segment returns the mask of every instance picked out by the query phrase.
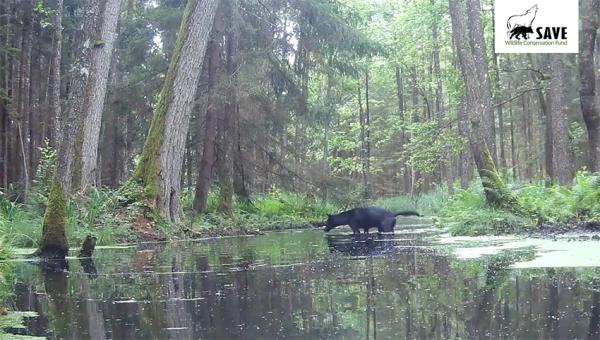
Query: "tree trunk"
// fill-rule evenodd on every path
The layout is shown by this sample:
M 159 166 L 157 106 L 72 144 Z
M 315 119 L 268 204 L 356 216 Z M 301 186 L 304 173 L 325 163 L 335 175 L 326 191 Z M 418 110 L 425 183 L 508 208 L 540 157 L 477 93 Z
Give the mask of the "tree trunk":
M 67 212 L 72 175 L 72 168 L 77 131 L 79 131 L 83 122 L 84 99 L 88 84 L 91 61 L 93 32 L 99 13 L 99 5 L 96 1 L 90 0 L 84 4 L 83 23 L 81 30 L 81 39 L 76 46 L 79 52 L 73 68 L 73 72 L 65 115 L 62 126 L 64 132 L 62 140 L 58 149 L 58 158 L 56 168 L 49 195 L 43 222 L 42 240 L 40 246 L 40 255 L 45 258 L 64 258 L 68 251 L 68 244 L 66 236 Z M 59 7 L 57 15 L 61 15 L 63 9 Z
M 499 142 L 500 156 L 499 163 L 503 169 L 506 169 L 507 163 L 506 159 L 505 146 L 504 119 L 504 107 L 501 103 L 497 107 L 498 122 L 499 132 Z M 492 44 L 491 42 L 493 58 L 492 59 L 495 76 L 494 83 L 494 101 L 492 102 L 499 103 L 502 99 L 501 79 L 499 68 L 499 60 L 498 55 L 495 50 L 495 45 L 492 38 Z M 492 5 L 492 18 L 496 17 L 495 16 L 495 11 Z
M 80 183 L 74 183 L 81 192 L 87 191 L 91 186 L 95 186 L 99 170 L 97 166 L 98 160 L 98 146 L 100 135 L 102 116 L 105 101 L 107 85 L 118 24 L 118 20 L 120 12 L 121 0 L 105 0 L 102 16 L 99 20 L 93 43 L 92 62 L 90 72 L 90 83 L 88 87 L 85 121 L 81 143 L 78 147 L 80 151 L 78 160 L 81 172 Z
M 247 188 L 246 170 L 244 156 L 246 153 L 242 147 L 242 137 L 240 119 L 241 121 L 239 104 L 236 109 L 235 123 L 234 142 L 234 157 L 233 161 L 234 167 L 234 176 L 233 180 L 234 192 L 239 199 L 248 202 L 250 201 L 250 194 Z
M 42 53 L 37 49 L 33 49 L 31 68 L 30 107 L 28 121 L 29 119 L 29 129 L 28 134 L 30 139 L 28 152 L 29 156 L 28 164 L 29 164 L 28 172 L 33 177 L 41 156 L 40 148 L 43 146 L 43 131 L 42 127 L 43 117 L 40 112 L 41 108 L 42 80 L 42 68 L 44 64 Z M 36 24 L 35 35 L 40 37 L 40 26 Z
M 146 139 L 139 164 L 132 178 L 143 186 L 144 199 L 150 209 L 164 215 L 173 222 L 178 222 L 180 218 L 180 184 L 183 156 L 185 149 L 185 141 L 189 124 L 189 118 L 202 68 L 205 53 L 217 6 L 219 0 L 189 0 L 186 6 L 175 48 L 159 100 L 154 110 L 154 114 L 148 135 Z
M 564 60 L 565 56 L 560 54 L 552 54 L 550 58 L 551 72 L 551 78 L 549 92 L 551 99 L 550 111 L 552 123 L 553 167 L 553 173 L 559 184 L 566 185 L 571 182 L 573 174 L 573 165 L 569 149 L 569 124 L 566 111 L 565 100 L 565 69 Z
M 582 31 L 580 41 L 579 66 L 579 72 L 581 81 L 580 94 L 581 108 L 588 134 L 588 162 L 590 170 L 594 172 L 600 171 L 600 111 L 597 106 L 598 100 L 598 94 L 596 90 L 596 79 L 597 81 L 596 69 L 594 61 L 595 57 L 597 32 L 600 24 L 600 0 L 586 0 L 581 2 L 582 14 Z
M 7 188 L 6 177 L 7 164 L 6 153 L 6 140 L 7 128 L 8 112 L 7 108 L 9 101 L 6 97 L 8 88 L 9 79 L 8 70 L 8 52 L 5 48 L 0 55 L 0 137 L 0 188 Z M 9 21 L 10 4 L 8 3 L 0 7 L 0 44 L 4 45 L 8 48 L 8 37 L 10 36 L 8 31 Z
M 470 180 L 473 173 L 472 164 L 472 158 L 470 148 L 466 148 L 461 151 L 459 158 L 461 189 L 468 189 Z M 459 135 L 463 138 L 468 139 L 470 134 L 469 129 L 469 121 L 466 101 L 466 97 L 462 96 L 460 99 L 458 111 L 458 129 Z
M 404 91 L 401 70 L 399 64 L 396 67 L 396 81 L 398 104 L 399 116 L 402 123 L 400 134 L 400 148 L 403 152 L 406 141 L 405 123 L 406 124 L 405 112 Z M 402 183 L 401 188 L 404 193 L 409 192 L 410 188 L 410 175 L 408 166 L 405 161 L 402 166 L 403 167 L 402 176 Z
M 481 123 L 483 136 L 494 161 L 494 164 L 498 162 L 496 147 L 496 138 L 495 123 L 494 108 L 492 100 L 488 69 L 486 46 L 484 36 L 484 28 L 481 19 L 482 14 L 480 0 L 467 0 L 468 31 L 471 43 L 471 50 L 473 55 L 478 81 L 484 87 L 479 89 L 479 95 L 482 96 L 481 101 L 482 105 L 478 110 L 482 111 Z
M 553 156 L 552 151 L 552 127 L 551 116 L 548 111 L 548 101 L 545 96 L 543 90 L 541 89 L 535 91 L 540 106 L 541 114 L 545 126 L 544 137 L 544 165 L 546 178 L 551 179 L 553 178 L 552 163 Z M 550 66 L 548 60 L 548 55 L 542 55 L 541 58 L 540 70 L 545 74 L 549 70 Z M 532 80 L 537 83 L 540 83 L 544 80 L 542 75 L 534 72 L 530 72 Z M 530 53 L 527 57 L 531 68 L 535 68 L 534 61 Z
M 24 190 L 23 197 L 27 196 L 29 190 L 30 180 L 30 158 L 29 153 L 30 149 L 29 145 L 30 141 L 29 131 L 30 119 L 29 121 L 30 112 L 31 65 L 34 21 L 33 11 L 36 1 L 32 0 L 28 0 L 23 3 L 23 10 L 24 14 L 23 19 L 21 54 L 21 58 L 19 72 L 19 89 L 17 103 L 17 127 L 18 131 L 21 166 L 21 180 Z
M 220 141 L 221 149 L 219 153 L 218 160 L 220 196 L 220 200 L 218 210 L 226 214 L 231 215 L 233 207 L 233 195 L 234 191 L 233 182 L 233 174 L 234 166 L 233 161 L 235 124 L 238 108 L 238 92 L 237 69 L 238 39 L 239 35 L 237 23 L 239 18 L 238 9 L 238 0 L 233 0 L 230 4 L 231 8 L 231 19 L 229 31 L 227 34 L 227 54 L 226 67 L 229 84 L 227 101 L 225 105 L 225 112 L 222 123 L 223 125 Z
M 366 115 L 363 109 L 362 100 L 361 85 L 359 80 L 358 89 L 359 118 L 360 127 L 360 131 L 361 145 L 360 155 L 362 166 L 362 175 L 364 195 L 366 197 L 368 197 L 369 187 L 369 178 L 367 164 L 367 132 L 366 121 L 365 117 Z
M 511 156 L 511 161 L 512 175 L 513 181 L 516 181 L 518 177 L 517 174 L 518 167 L 517 162 L 517 156 L 515 144 L 514 123 L 513 110 L 512 103 L 509 103 L 509 108 L 510 130 L 510 134 Z M 510 94 L 510 90 L 509 88 L 509 92 Z
M 369 75 L 368 68 L 365 72 L 365 132 L 365 197 L 370 198 L 372 194 L 371 181 L 371 152 L 370 129 L 370 116 L 369 93 Z
M 464 0 L 449 0 L 449 4 L 453 33 L 456 45 L 458 57 L 461 68 L 466 89 L 467 109 L 470 122 L 470 131 L 469 140 L 474 160 L 483 185 L 486 201 L 489 205 L 512 210 L 516 208 L 516 202 L 510 194 L 496 171 L 495 165 L 488 141 L 489 126 L 486 125 L 485 118 L 492 106 L 491 99 L 489 95 L 489 87 L 487 74 L 480 74 L 488 68 L 483 65 L 477 66 L 477 63 L 485 62 L 485 60 L 477 59 L 474 52 L 478 47 L 478 41 L 483 39 L 471 39 L 470 43 L 466 34 L 467 30 Z M 475 35 L 484 33 L 482 31 L 470 32 Z M 468 0 L 470 5 L 478 0 Z
M 48 101 L 49 111 L 48 113 L 54 123 L 53 126 L 54 146 L 57 150 L 62 138 L 60 93 L 61 91 L 61 69 L 62 47 L 62 16 L 63 0 L 57 0 L 56 6 L 53 10 L 52 23 L 53 27 L 52 36 L 52 52 L 50 62 L 50 71 L 48 87 Z
M 221 50 L 219 42 L 222 36 L 219 25 L 219 20 L 216 20 L 211 39 L 208 45 L 208 53 L 207 57 L 208 65 L 208 85 L 206 112 L 204 119 L 204 125 L 201 118 L 198 122 L 201 128 L 204 127 L 202 150 L 197 151 L 201 156 L 195 190 L 195 196 L 193 204 L 194 210 L 198 213 L 206 212 L 208 195 L 212 181 L 213 168 L 215 161 L 215 144 L 217 132 L 217 122 L 216 118 L 217 112 L 216 95 L 215 90 L 217 79 L 218 69 L 221 62 Z

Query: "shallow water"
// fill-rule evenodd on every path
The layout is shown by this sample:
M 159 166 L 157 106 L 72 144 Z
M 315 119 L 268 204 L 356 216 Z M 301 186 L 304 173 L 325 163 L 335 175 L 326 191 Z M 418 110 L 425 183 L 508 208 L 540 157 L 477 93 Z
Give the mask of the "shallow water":
M 550 241 L 530 241 L 511 238 L 449 238 L 429 225 L 399 225 L 395 234 L 355 238 L 340 230 L 329 236 L 318 230 L 274 233 L 261 236 L 226 238 L 164 244 L 147 244 L 131 247 L 97 249 L 93 262 L 69 259 L 69 272 L 44 274 L 38 265 L 19 262 L 16 304 L 19 309 L 36 311 L 40 316 L 28 319 L 24 334 L 73 339 L 114 339 L 285 338 L 397 339 L 408 338 L 432 339 L 439 338 L 600 338 L 600 259 L 580 267 L 555 267 L 547 262 L 538 269 L 536 262 L 552 253 L 556 259 L 578 250 L 540 245 Z M 585 249 L 600 248 L 600 242 L 583 242 Z

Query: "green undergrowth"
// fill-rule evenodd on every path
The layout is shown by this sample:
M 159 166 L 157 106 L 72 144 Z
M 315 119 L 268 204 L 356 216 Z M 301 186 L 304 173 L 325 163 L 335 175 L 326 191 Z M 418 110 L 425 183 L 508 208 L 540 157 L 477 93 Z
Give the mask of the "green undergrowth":
M 238 199 L 234 200 L 232 215 L 226 215 L 218 212 L 218 192 L 210 191 L 208 199 L 208 210 L 206 214 L 189 214 L 188 228 L 193 234 L 218 234 L 222 235 L 259 232 L 295 228 L 314 225 L 325 220 L 327 215 L 340 210 L 338 205 L 330 202 L 326 202 L 308 195 L 292 193 L 287 193 L 277 190 L 273 190 L 267 193 L 252 196 L 250 202 Z M 190 210 L 192 199 L 191 194 L 185 194 L 183 204 L 186 210 Z
M 350 194 L 347 200 L 326 201 L 308 193 L 291 193 L 273 189 L 266 193 L 253 195 L 250 201 L 235 199 L 231 214 L 225 214 L 218 211 L 219 201 L 219 193 L 217 189 L 209 192 L 207 213 L 196 214 L 192 209 L 193 191 L 185 191 L 182 197 L 182 205 L 184 213 L 180 224 L 170 224 L 159 216 L 145 214 L 162 237 L 169 239 L 174 238 L 250 234 L 268 231 L 317 226 L 326 220 L 327 215 L 339 212 L 359 206 L 378 205 L 393 211 L 408 210 L 415 210 L 427 216 L 437 215 L 448 200 L 449 196 L 445 187 L 440 187 L 430 192 L 416 196 L 385 197 L 372 200 L 358 200 Z M 109 245 L 147 240 L 141 235 L 139 226 L 134 225 L 141 210 L 147 208 L 134 204 L 119 204 L 123 199 L 123 190 L 101 189 L 93 189 L 84 197 L 75 197 L 69 203 L 67 216 L 68 226 L 67 234 L 71 248 L 77 249 L 88 234 L 96 236 L 98 245 Z M 15 246 L 36 248 L 40 243 L 42 221 L 48 193 L 46 189 L 34 189 L 26 203 L 17 203 L 0 194 L 0 234 Z
M 525 213 L 518 215 L 502 210 L 491 208 L 486 205 L 481 185 L 473 184 L 468 190 L 461 190 L 452 197 L 442 211 L 439 224 L 450 228 L 451 233 L 455 235 L 477 235 L 519 233 L 535 231 L 542 227 L 551 229 L 556 228 L 576 228 L 582 225 L 600 223 L 600 178 L 586 171 L 579 171 L 570 186 L 549 185 L 543 180 L 527 183 L 513 184 L 509 186 L 518 203 Z
M 99 245 L 106 245 L 135 239 L 131 233 L 129 226 L 123 225 L 116 216 L 105 208 L 107 203 L 114 196 L 114 191 L 95 189 L 86 197 L 79 197 L 71 200 L 68 207 L 67 222 L 67 234 L 71 247 L 78 247 L 88 234 L 92 234 L 97 237 Z M 31 196 L 27 203 L 19 203 L 12 201 L 0 195 L 0 235 L 8 239 L 11 244 L 17 247 L 28 247 L 37 248 L 40 243 L 43 217 L 47 198 Z
M 394 212 L 408 210 L 413 210 L 425 216 L 437 216 L 444 208 L 450 198 L 449 192 L 447 186 L 439 186 L 428 192 L 412 196 L 408 195 L 404 196 L 384 197 L 369 201 L 369 205 L 379 206 Z

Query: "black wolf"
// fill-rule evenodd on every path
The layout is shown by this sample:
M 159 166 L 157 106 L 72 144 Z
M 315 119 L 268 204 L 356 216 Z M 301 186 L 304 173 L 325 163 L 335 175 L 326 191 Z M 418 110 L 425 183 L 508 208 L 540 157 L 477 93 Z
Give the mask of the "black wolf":
M 528 34 L 530 33 L 534 33 L 532 27 L 519 26 L 514 28 L 510 31 L 511 34 L 510 39 L 513 39 L 514 36 L 518 40 L 520 40 L 519 36 L 522 36 L 526 41 L 529 37 Z
M 393 232 L 396 222 L 395 217 L 400 215 L 405 216 L 422 216 L 414 211 L 403 211 L 395 213 L 379 207 L 367 207 L 363 208 L 357 208 L 334 215 L 328 215 L 328 219 L 326 223 L 325 231 L 327 232 L 336 227 L 342 225 L 349 225 L 352 229 L 354 234 L 359 234 L 362 228 L 366 234 L 370 228 L 377 228 L 379 232 Z

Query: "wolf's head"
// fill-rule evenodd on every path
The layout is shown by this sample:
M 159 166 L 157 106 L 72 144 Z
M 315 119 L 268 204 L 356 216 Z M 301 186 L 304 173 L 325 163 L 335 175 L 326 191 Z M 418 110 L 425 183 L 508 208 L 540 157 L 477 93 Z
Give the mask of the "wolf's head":
M 328 213 L 328 217 L 327 222 L 326 222 L 324 231 L 327 232 L 331 230 L 337 226 L 335 223 L 335 216 L 329 215 Z
M 533 13 L 537 13 L 538 8 L 537 4 L 533 6 L 527 10 L 525 14 Z

